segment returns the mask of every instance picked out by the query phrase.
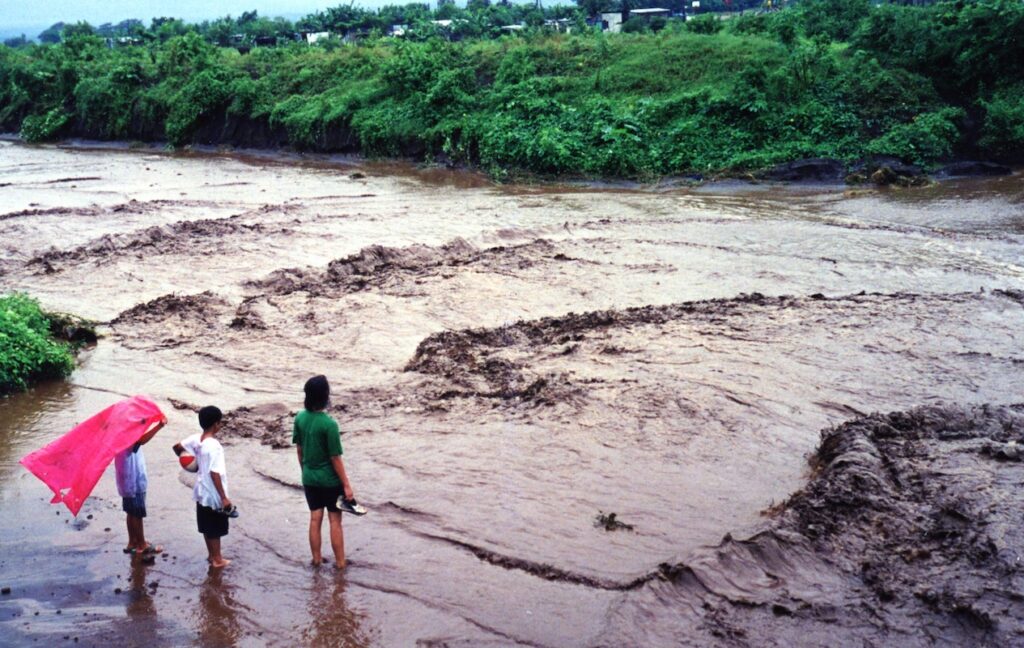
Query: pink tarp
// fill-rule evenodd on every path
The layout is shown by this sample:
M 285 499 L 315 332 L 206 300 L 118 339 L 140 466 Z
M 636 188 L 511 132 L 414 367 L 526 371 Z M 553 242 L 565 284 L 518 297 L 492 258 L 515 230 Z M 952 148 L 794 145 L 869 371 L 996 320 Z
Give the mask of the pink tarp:
M 138 441 L 152 426 L 167 419 L 157 405 L 145 397 L 136 396 L 117 403 L 88 419 L 43 448 L 24 457 L 20 463 L 47 485 L 56 494 L 50 503 L 63 502 L 76 517 L 84 502 L 115 455 Z

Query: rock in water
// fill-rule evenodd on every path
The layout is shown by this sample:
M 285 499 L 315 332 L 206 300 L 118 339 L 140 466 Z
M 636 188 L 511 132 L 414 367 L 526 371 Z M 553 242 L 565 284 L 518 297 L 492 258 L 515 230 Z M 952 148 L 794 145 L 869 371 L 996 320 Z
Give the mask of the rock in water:
M 808 158 L 780 164 L 762 173 L 759 177 L 766 180 L 792 182 L 813 182 L 838 183 L 842 182 L 845 175 L 845 166 L 838 160 L 827 158 Z

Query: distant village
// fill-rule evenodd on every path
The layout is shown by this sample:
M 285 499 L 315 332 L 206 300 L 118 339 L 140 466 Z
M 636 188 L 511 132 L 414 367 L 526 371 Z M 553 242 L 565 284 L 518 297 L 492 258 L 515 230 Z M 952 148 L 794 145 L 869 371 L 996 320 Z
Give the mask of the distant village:
M 610 33 L 659 31 L 674 21 L 688 21 L 700 17 L 724 19 L 745 11 L 772 11 L 775 0 L 678 0 L 645 6 L 637 0 L 577 0 L 577 4 L 545 7 L 541 3 L 515 4 L 505 1 L 492 4 L 489 0 L 469 0 L 465 7 L 459 7 L 451 0 L 442 0 L 434 7 L 419 3 L 385 6 L 375 10 L 363 9 L 353 4 L 334 7 L 308 15 L 294 22 L 281 18 L 267 18 L 254 11 L 190 25 L 176 18 L 155 18 L 148 26 L 136 19 L 93 27 L 85 23 L 68 24 L 57 23 L 37 36 L 41 43 L 58 43 L 66 33 L 89 34 L 103 38 L 109 48 L 141 45 L 194 31 L 213 43 L 245 52 L 258 47 L 271 47 L 298 43 L 331 47 L 372 38 L 390 38 L 420 40 L 438 37 L 453 41 L 469 38 L 489 38 L 542 31 L 572 33 L 600 31 Z M 23 37 L 4 42 L 10 47 L 28 45 L 32 40 Z

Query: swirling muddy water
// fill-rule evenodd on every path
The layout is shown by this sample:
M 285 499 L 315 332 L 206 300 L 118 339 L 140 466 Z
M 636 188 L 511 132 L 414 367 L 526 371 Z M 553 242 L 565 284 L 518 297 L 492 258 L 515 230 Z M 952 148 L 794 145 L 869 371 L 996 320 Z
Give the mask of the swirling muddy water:
M 27 291 L 51 308 L 102 321 L 99 345 L 85 352 L 72 379 L 0 401 L 0 586 L 0 631 L 11 644 L 78 640 L 80 645 L 443 645 L 522 644 L 548 646 L 655 643 L 763 645 L 773 639 L 729 632 L 702 618 L 701 604 L 663 591 L 673 565 L 689 564 L 728 535 L 739 537 L 772 522 L 769 513 L 812 478 L 808 462 L 824 429 L 870 412 L 1019 402 L 1024 381 L 1024 177 L 962 180 L 910 191 L 717 185 L 696 190 L 575 187 L 498 187 L 472 174 L 330 160 L 36 147 L 0 142 L 0 289 Z M 112 475 L 106 475 L 77 519 L 50 505 L 46 488 L 16 464 L 19 458 L 121 396 L 139 391 L 155 398 L 169 412 L 170 424 L 146 449 L 150 473 L 148 536 L 168 549 L 153 567 L 134 565 L 120 552 L 126 534 Z M 355 492 L 372 514 L 344 522 L 351 565 L 343 575 L 307 567 L 306 513 L 289 429 L 305 378 L 328 374 Z M 233 497 L 243 512 L 223 544 L 233 564 L 220 575 L 208 574 L 187 487 L 169 446 L 196 430 L 194 409 L 209 403 L 230 411 L 227 452 Z M 633 530 L 595 527 L 598 512 L 613 513 Z M 815 645 L 837 639 L 821 632 L 803 637 Z

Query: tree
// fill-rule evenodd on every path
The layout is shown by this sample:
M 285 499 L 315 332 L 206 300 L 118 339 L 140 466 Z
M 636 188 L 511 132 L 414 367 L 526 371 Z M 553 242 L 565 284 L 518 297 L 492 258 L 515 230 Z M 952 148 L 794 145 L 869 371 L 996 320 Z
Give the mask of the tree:
M 797 9 L 803 19 L 805 35 L 812 37 L 822 34 L 832 40 L 843 41 L 848 40 L 856 30 L 861 20 L 867 17 L 871 11 L 871 5 L 869 0 L 802 0 Z
M 21 33 L 20 37 L 16 37 L 10 38 L 4 40 L 4 45 L 8 47 L 15 48 L 21 47 L 27 45 L 28 41 L 25 35 Z
M 66 40 L 74 37 L 83 36 L 95 36 L 97 31 L 87 22 L 82 21 L 74 24 L 66 26 L 62 31 L 62 40 Z
M 206 38 L 217 45 L 224 47 L 231 45 L 231 38 L 235 31 L 235 22 L 229 15 L 209 23 L 203 31 Z
M 612 4 L 612 0 L 575 0 L 578 7 L 587 14 L 588 17 L 595 17 L 611 8 Z
M 64 22 L 57 22 L 39 34 L 38 38 L 41 43 L 59 43 L 61 40 L 61 34 L 65 26 Z
M 180 19 L 165 17 L 159 17 L 152 20 L 150 29 L 156 36 L 160 42 L 165 42 L 176 36 L 181 36 L 189 32 L 191 28 Z

